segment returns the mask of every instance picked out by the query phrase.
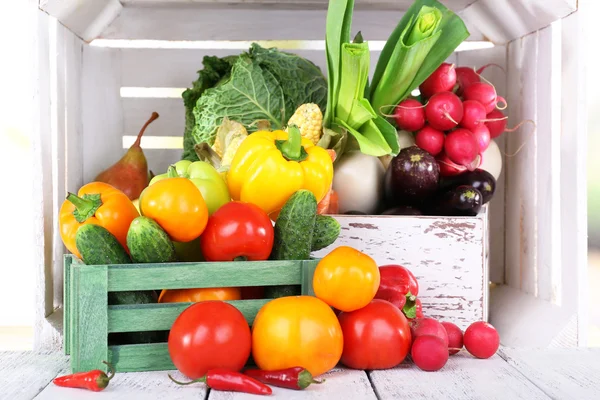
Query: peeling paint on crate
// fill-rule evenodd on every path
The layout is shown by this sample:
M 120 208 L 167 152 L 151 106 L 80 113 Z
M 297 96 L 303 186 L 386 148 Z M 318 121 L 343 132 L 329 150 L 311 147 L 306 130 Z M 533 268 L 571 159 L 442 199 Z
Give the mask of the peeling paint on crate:
M 484 220 L 487 216 L 483 214 L 475 218 L 388 217 L 333 215 L 341 223 L 341 235 L 332 246 L 314 253 L 314 257 L 323 257 L 334 248 L 341 245 L 351 246 L 371 256 L 379 265 L 392 264 L 400 264 L 410 269 L 417 278 L 419 285 L 419 297 L 422 302 L 425 315 L 454 322 L 464 330 L 472 321 L 484 319 L 484 294 L 487 270 L 485 263 Z

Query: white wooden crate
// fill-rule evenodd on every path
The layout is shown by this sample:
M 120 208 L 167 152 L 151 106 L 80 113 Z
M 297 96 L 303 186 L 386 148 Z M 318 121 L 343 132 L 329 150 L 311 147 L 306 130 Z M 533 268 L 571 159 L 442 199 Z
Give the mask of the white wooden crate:
M 340 216 L 344 229 L 339 244 L 349 244 L 370 253 L 380 263 L 394 262 L 410 266 L 420 278 L 425 306 L 436 316 L 457 318 L 464 324 L 468 319 L 487 318 L 488 280 L 494 283 L 489 302 L 489 320 L 499 328 L 504 344 L 538 346 L 584 344 L 585 305 L 585 156 L 584 83 L 580 17 L 584 1 L 564 0 L 451 0 L 443 2 L 464 18 L 472 37 L 449 59 L 461 66 L 479 66 L 492 62 L 504 67 L 507 73 L 491 68 L 484 74 L 508 100 L 509 126 L 530 118 L 538 125 L 534 135 L 528 126 L 497 141 L 502 151 L 507 153 L 495 196 L 484 215 L 467 220 L 475 226 L 465 241 L 453 241 L 453 218 Z M 30 0 L 32 19 L 37 30 L 32 48 L 38 53 L 35 73 L 39 83 L 32 94 L 36 129 L 38 216 L 36 257 L 39 261 L 38 319 L 38 347 L 51 347 L 60 343 L 60 330 L 52 322 L 60 319 L 62 286 L 61 263 L 63 249 L 56 227 L 57 211 L 67 189 L 73 191 L 120 157 L 143 121 L 155 110 L 162 116 L 149 128 L 142 143 L 151 169 L 158 173 L 182 154 L 177 141 L 183 133 L 184 111 L 179 93 L 194 81 L 204 55 L 236 54 L 246 49 L 250 41 L 262 41 L 311 59 L 326 73 L 324 51 L 326 0 L 279 1 L 143 0 L 43 0 L 38 3 Z M 412 0 L 357 0 L 353 29 L 362 31 L 374 47 L 381 46 Z M 463 295 L 443 290 L 443 285 L 462 282 L 467 306 L 461 311 L 456 300 L 447 310 L 451 296 Z M 358 227 L 367 220 L 378 229 Z M 543 327 L 541 335 L 530 335 L 535 327 Z M 458 253 L 460 247 L 467 253 L 462 261 Z M 513 156 L 524 140 L 527 145 Z M 379 54 L 373 51 L 373 66 Z

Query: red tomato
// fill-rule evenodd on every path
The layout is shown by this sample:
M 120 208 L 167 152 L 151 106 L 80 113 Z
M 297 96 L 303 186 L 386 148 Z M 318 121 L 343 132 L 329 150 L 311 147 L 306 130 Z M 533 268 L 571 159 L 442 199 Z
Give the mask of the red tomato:
M 243 368 L 251 353 L 251 334 L 249 326 L 241 312 L 233 306 L 222 301 L 204 301 L 192 305 L 184 310 L 177 318 L 171 328 L 168 340 L 168 348 L 171 359 L 177 369 L 191 379 L 196 379 L 205 375 L 210 368 L 223 368 L 238 371 Z
M 409 352 L 412 338 L 408 321 L 402 312 L 388 301 L 376 299 L 363 308 L 350 312 L 343 312 L 338 316 L 342 329 L 344 341 L 344 347 L 341 362 L 348 367 L 356 369 L 386 369 L 395 367 L 403 361 Z
M 200 239 L 202 253 L 207 261 L 232 261 L 244 260 L 251 261 L 268 260 L 272 249 L 274 238 L 274 231 L 272 223 L 268 215 L 260 208 L 254 204 L 237 201 L 232 201 L 222 206 L 209 217 L 206 227 Z

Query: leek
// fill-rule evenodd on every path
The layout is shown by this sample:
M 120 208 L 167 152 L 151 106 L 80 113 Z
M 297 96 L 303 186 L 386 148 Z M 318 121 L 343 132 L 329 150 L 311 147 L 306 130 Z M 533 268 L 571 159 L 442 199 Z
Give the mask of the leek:
M 405 99 L 454 52 L 458 45 L 468 37 L 469 33 L 463 21 L 449 9 L 436 0 L 416 0 L 403 17 L 388 39 L 378 61 L 370 87 L 369 100 L 378 114 L 382 115 L 401 101 Z

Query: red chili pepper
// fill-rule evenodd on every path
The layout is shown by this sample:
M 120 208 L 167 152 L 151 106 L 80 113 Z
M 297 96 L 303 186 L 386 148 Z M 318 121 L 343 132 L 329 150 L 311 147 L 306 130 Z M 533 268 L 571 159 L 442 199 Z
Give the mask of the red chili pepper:
M 261 395 L 268 395 L 272 394 L 272 389 L 268 386 L 257 380 L 251 377 L 238 372 L 224 369 L 213 369 L 208 371 L 206 375 L 200 378 L 187 382 L 180 382 L 176 380 L 169 374 L 169 378 L 174 382 L 181 385 L 187 385 L 198 382 L 205 383 L 209 388 L 224 391 L 233 391 Z
M 258 380 L 264 383 L 285 388 L 300 390 L 306 389 L 312 383 L 320 384 L 326 381 L 324 380 L 318 381 L 314 379 L 311 373 L 303 367 L 292 367 L 292 368 L 268 371 L 256 369 L 252 369 L 244 371 L 245 374 Z
M 107 376 L 104 372 L 98 369 L 86 372 L 82 372 L 55 378 L 53 381 L 54 384 L 61 387 L 78 388 L 86 389 L 98 392 L 103 390 L 108 386 L 109 382 L 115 375 L 115 370 L 113 366 L 104 360 L 103 363 L 109 366 L 111 375 Z

